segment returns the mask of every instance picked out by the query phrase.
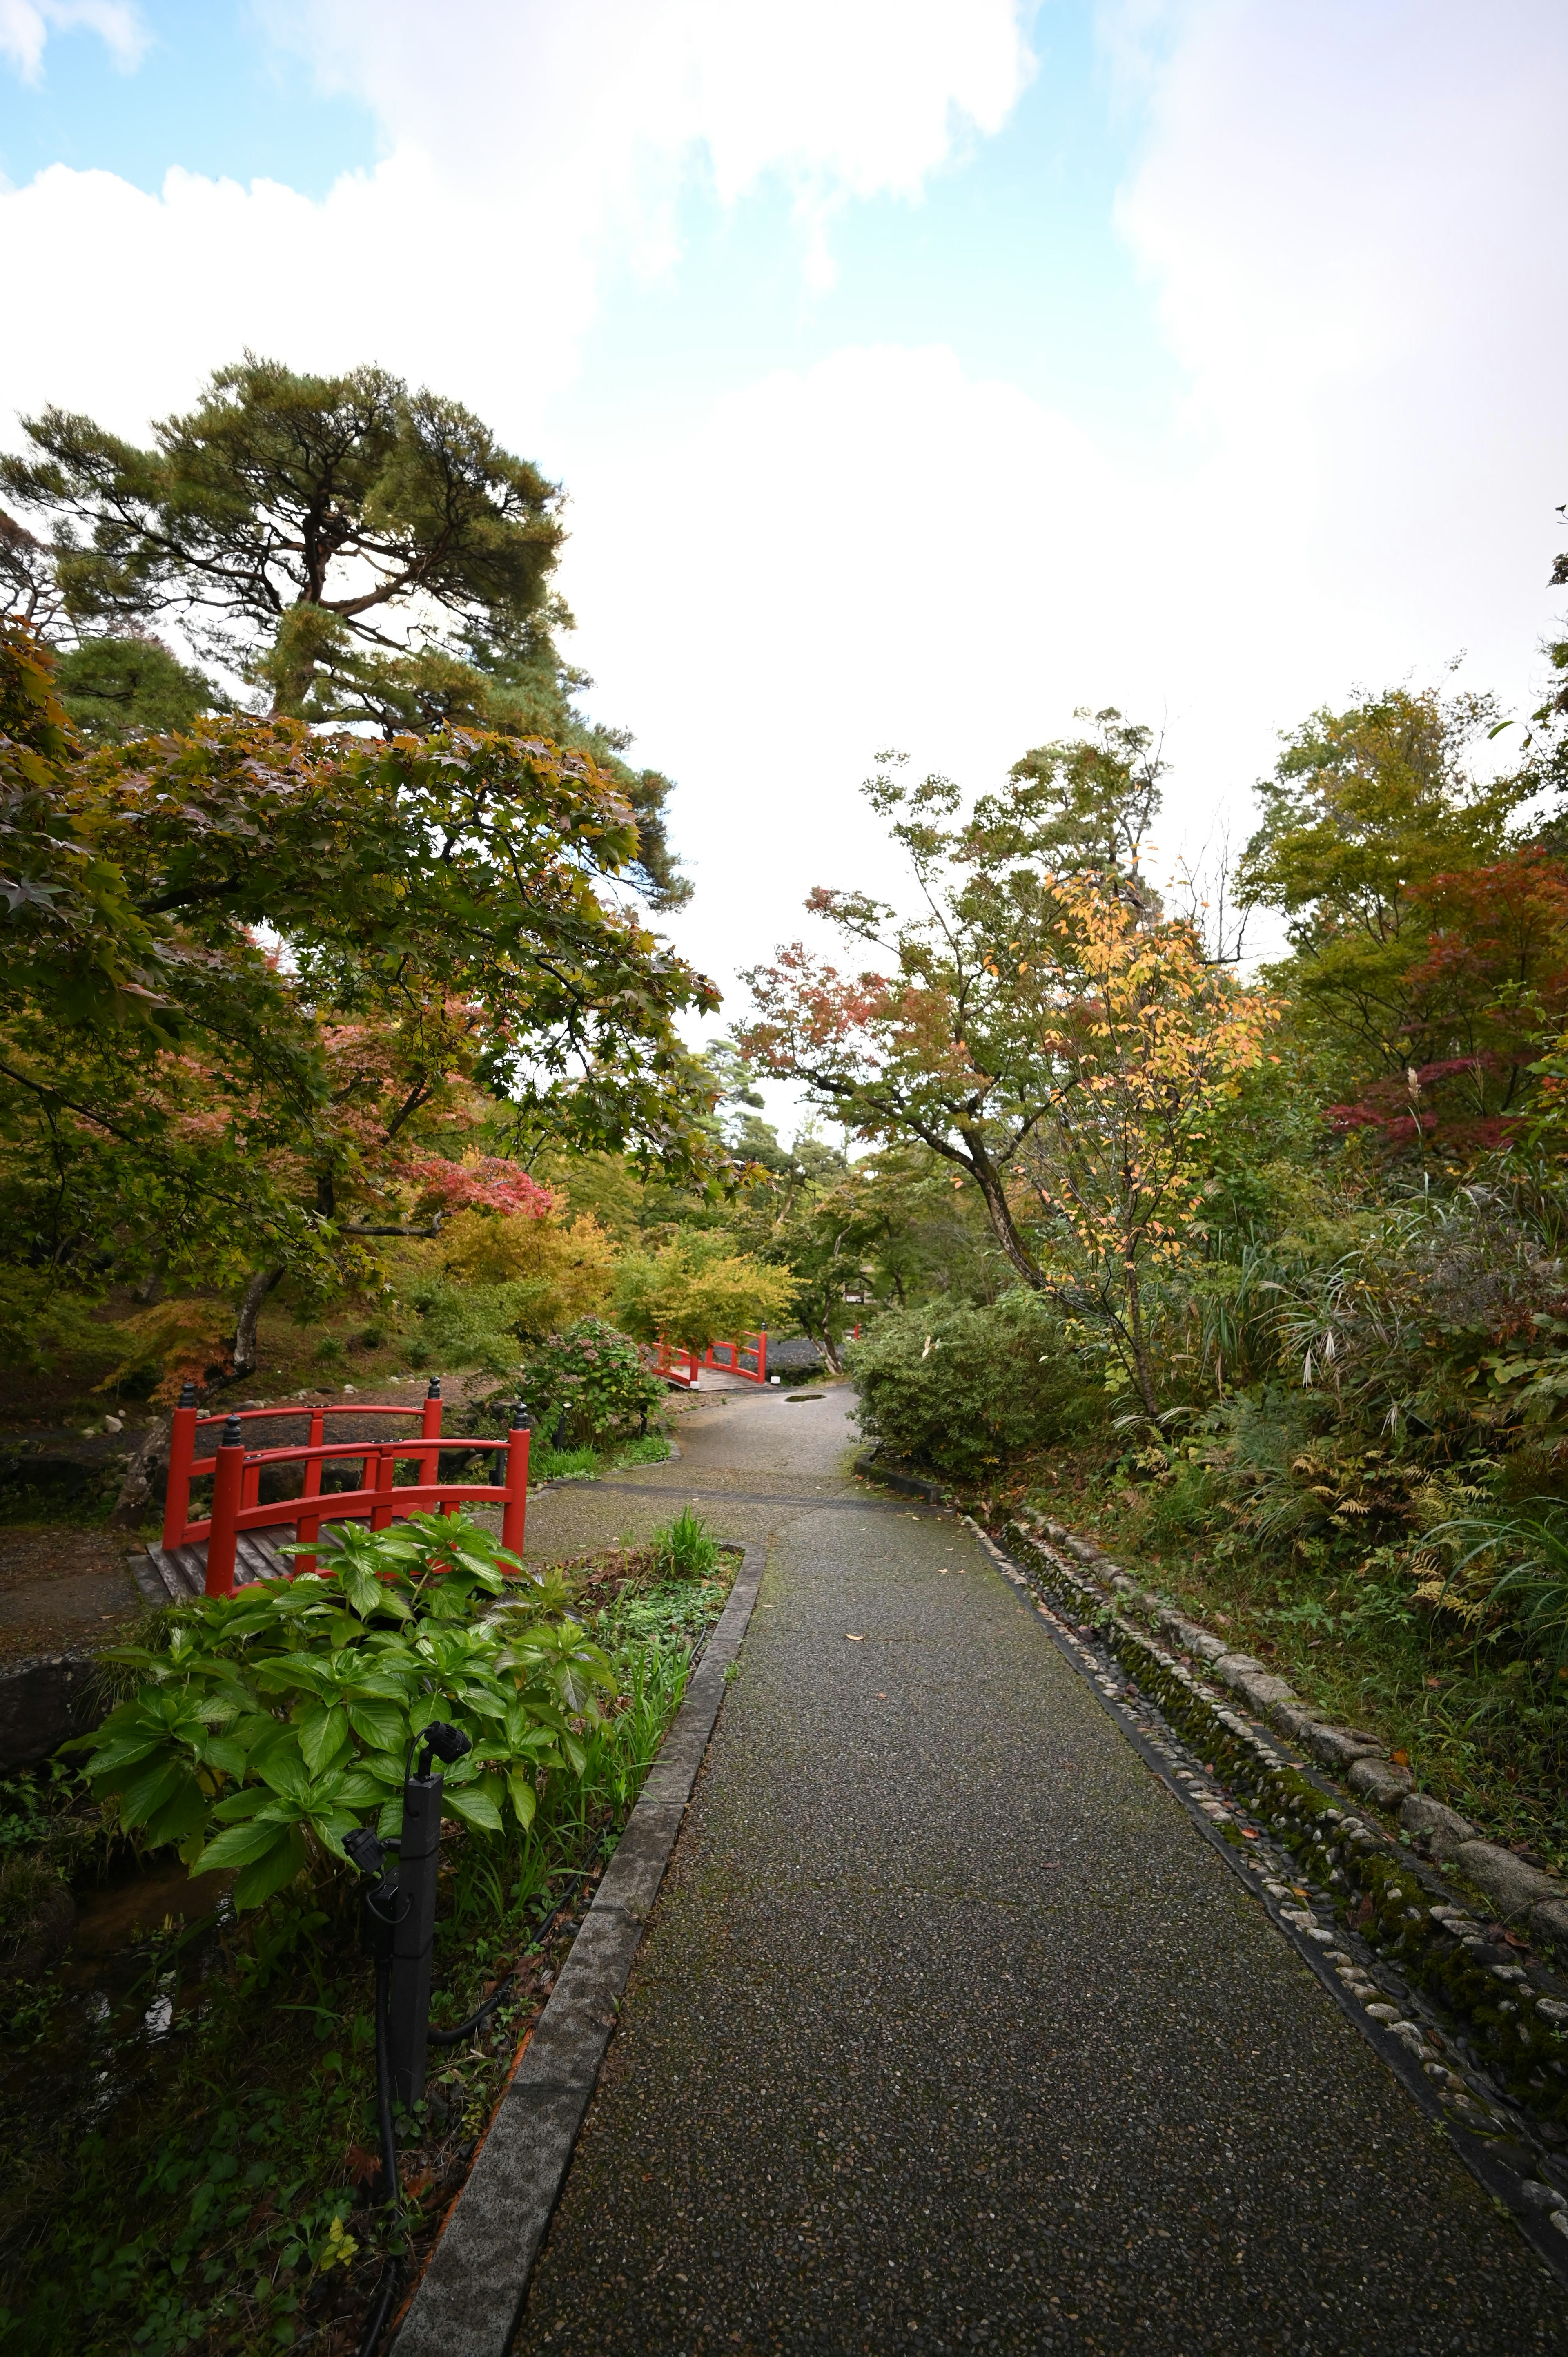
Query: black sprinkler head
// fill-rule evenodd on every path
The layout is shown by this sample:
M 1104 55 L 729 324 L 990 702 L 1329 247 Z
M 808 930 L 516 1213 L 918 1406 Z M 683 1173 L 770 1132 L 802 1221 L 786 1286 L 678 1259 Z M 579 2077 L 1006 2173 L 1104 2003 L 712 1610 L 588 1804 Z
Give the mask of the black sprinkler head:
M 385 1853 L 381 1843 L 373 1829 L 368 1826 L 358 1826 L 345 1835 L 343 1845 L 345 1852 L 357 1869 L 367 1876 L 381 1874 L 385 1862 Z
M 423 1731 L 422 1738 L 426 1761 L 432 1753 L 448 1764 L 465 1756 L 472 1749 L 472 1739 L 467 1733 L 445 1722 L 430 1722 Z

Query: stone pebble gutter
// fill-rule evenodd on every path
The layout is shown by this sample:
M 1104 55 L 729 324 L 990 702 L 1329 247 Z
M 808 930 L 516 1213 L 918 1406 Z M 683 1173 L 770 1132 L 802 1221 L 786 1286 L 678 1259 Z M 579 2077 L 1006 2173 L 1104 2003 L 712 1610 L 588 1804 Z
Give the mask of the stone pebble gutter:
M 647 1921 L 652 1910 L 750 1618 L 765 1564 L 765 1549 L 748 1544 L 724 1612 L 711 1635 L 542 2014 L 524 2043 L 489 2127 L 395 2336 L 395 2357 L 503 2357 L 521 2317 L 531 2273 L 567 2173 Z
M 1069 1659 L 1093 1685 L 1127 1738 L 1266 1908 L 1273 1920 L 1489 2191 L 1510 2211 L 1536 2251 L 1568 2285 L 1568 1985 L 1520 1939 L 1518 1925 L 1568 1950 L 1568 1896 L 1561 1886 L 1477 1834 L 1457 1813 L 1410 1790 L 1412 1781 L 1370 1737 L 1320 1722 L 1283 1680 L 1179 1613 L 1065 1526 L 1027 1512 L 994 1538 L 968 1514 L 961 1516 L 1010 1581 L 1026 1592 Z M 1347 1805 L 1320 1770 L 1339 1770 L 1353 1791 L 1382 1809 L 1397 1809 L 1402 1834 L 1447 1864 L 1498 1911 L 1495 1918 L 1463 1903 L 1427 1863 Z M 1291 1757 L 1275 1734 L 1307 1756 Z

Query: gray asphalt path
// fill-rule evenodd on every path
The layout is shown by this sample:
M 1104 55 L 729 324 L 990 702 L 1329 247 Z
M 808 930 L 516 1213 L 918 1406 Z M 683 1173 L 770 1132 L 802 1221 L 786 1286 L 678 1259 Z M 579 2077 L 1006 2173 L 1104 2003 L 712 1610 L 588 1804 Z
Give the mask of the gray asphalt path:
M 530 1551 L 557 1556 L 648 1529 L 696 1491 L 715 1528 L 771 1542 L 760 1598 L 514 2344 L 524 2352 L 1017 2351 L 1503 2352 L 1568 2350 L 1562 2293 L 1116 1729 L 966 1532 L 927 1510 L 844 1512 L 845 1394 L 816 1403 L 726 1397 L 682 1419 L 682 1461 L 624 1488 L 547 1492 L 533 1507 Z

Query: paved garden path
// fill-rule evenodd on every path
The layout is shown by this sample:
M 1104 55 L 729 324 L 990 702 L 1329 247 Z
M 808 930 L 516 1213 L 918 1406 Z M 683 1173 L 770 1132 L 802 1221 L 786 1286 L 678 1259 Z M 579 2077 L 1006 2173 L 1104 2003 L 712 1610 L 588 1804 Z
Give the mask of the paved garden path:
M 721 1534 L 768 1541 L 770 1561 L 749 1631 L 514 2343 L 524 2352 L 1013 2351 L 1379 2352 L 1568 2351 L 1563 2296 L 1133 1749 L 972 1539 L 950 1516 L 870 1501 L 848 1479 L 845 1394 L 813 1403 L 728 1394 L 682 1417 L 682 1462 L 541 1497 L 532 1512 L 531 1552 L 559 1556 L 652 1525 L 693 1495 Z

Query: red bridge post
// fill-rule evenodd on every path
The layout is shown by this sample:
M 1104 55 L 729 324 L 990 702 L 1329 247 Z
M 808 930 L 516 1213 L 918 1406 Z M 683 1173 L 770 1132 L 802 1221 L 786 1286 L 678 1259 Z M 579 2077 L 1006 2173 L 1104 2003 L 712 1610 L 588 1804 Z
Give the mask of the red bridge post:
M 441 1436 L 443 1409 L 440 1376 L 431 1376 L 422 1414 L 422 1437 L 435 1438 Z M 434 1485 L 438 1480 L 439 1452 L 432 1450 L 424 1454 L 419 1460 L 418 1480 L 422 1485 Z
M 183 1385 L 178 1405 L 173 1412 L 169 1467 L 162 1543 L 166 1550 L 178 1546 L 183 1540 L 186 1525 L 189 1519 L 189 1492 L 192 1463 L 194 1459 L 198 1412 L 196 1388 L 189 1381 Z
M 245 1452 L 242 1423 L 238 1415 L 229 1415 L 216 1456 L 213 1499 L 206 1575 L 206 1594 L 209 1598 L 232 1595 L 236 1558 L 237 1522 L 245 1480 Z
M 505 1481 L 507 1494 L 504 1506 L 501 1541 L 503 1547 L 521 1557 L 524 1541 L 530 1434 L 526 1421 L 526 1404 L 520 1400 L 512 1410 L 512 1424 L 509 1434 Z

